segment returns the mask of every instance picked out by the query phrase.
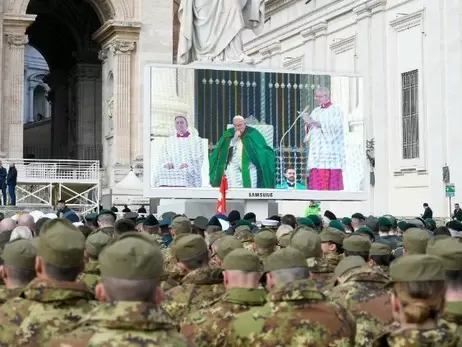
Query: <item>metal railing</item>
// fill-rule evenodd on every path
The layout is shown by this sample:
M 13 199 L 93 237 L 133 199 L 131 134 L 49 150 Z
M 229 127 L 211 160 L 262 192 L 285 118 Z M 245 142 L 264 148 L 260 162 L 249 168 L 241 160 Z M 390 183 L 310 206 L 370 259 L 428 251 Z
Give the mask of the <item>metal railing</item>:
M 14 163 L 18 173 L 17 182 L 66 182 L 87 183 L 99 183 L 100 179 L 100 163 L 96 160 L 60 160 L 28 159 L 21 159 L 8 158 L 4 159 L 1 159 L 4 167 L 8 168 L 9 163 Z

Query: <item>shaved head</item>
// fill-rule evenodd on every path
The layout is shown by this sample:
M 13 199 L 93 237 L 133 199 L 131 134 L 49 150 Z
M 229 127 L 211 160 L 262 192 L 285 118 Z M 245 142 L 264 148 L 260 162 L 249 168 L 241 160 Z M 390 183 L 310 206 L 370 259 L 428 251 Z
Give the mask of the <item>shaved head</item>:
M 0 223 L 0 233 L 6 231 L 14 230 L 17 225 L 15 221 L 13 219 L 9 218 L 4 218 Z
M 21 214 L 23 215 L 19 216 L 17 224 L 19 226 L 25 226 L 29 228 L 30 230 L 35 231 L 35 223 L 34 218 L 32 215 L 28 214 Z

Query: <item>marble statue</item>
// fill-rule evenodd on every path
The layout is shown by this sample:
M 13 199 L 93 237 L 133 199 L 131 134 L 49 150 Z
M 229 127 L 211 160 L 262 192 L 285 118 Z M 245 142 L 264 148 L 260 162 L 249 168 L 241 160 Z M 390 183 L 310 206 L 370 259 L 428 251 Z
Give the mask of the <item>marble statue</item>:
M 112 96 L 107 102 L 106 104 L 107 108 L 107 113 L 109 128 L 109 133 L 111 133 L 114 129 L 114 113 L 113 115 L 114 109 L 114 97 Z
M 181 25 L 180 30 L 178 48 L 178 64 L 188 64 L 195 61 L 210 62 L 245 63 L 250 64 L 254 62 L 252 58 L 246 55 L 243 50 L 243 43 L 241 34 L 244 29 L 251 29 L 258 34 L 263 27 L 264 21 L 264 0 L 181 0 L 178 14 Z

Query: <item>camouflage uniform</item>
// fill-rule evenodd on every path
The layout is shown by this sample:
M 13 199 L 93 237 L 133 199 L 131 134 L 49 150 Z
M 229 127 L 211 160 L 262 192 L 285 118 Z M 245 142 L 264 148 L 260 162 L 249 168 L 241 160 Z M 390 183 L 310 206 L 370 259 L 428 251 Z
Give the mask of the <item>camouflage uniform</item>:
M 268 303 L 260 308 L 255 308 L 236 316 L 230 327 L 229 338 L 231 346 L 308 346 L 312 347 L 331 346 L 354 346 L 355 328 L 354 319 L 350 313 L 338 304 L 328 302 L 325 296 L 317 290 L 314 282 L 309 280 L 299 280 L 288 283 L 280 283 L 273 288 L 267 297 Z M 289 247 L 277 251 L 270 256 L 265 264 L 265 271 L 271 271 L 307 267 L 304 255 L 297 250 Z
M 234 236 L 240 241 L 242 242 L 244 248 L 248 250 L 253 252 L 254 250 L 253 241 L 254 243 L 254 235 L 251 230 L 249 226 L 245 225 L 243 225 L 235 228 Z
M 460 339 L 449 330 L 442 327 L 436 328 L 438 329 L 424 330 L 415 329 L 399 330 L 383 334 L 376 339 L 373 344 L 373 347 L 392 347 L 396 346 L 403 347 L 425 347 L 429 346 L 446 347 L 458 347 L 460 344 Z
M 211 306 L 188 315 L 182 324 L 181 332 L 191 341 L 193 341 L 196 347 L 208 347 L 215 346 L 220 347 L 227 345 L 227 330 L 232 319 L 238 314 L 246 311 L 253 307 L 263 305 L 266 301 L 266 291 L 262 288 L 247 288 L 231 287 L 221 299 Z M 231 252 L 226 258 L 223 265 L 224 270 L 235 270 L 247 272 L 259 273 L 260 269 L 260 260 L 256 254 L 244 249 L 239 249 Z
M 223 279 L 221 269 L 212 269 L 207 266 L 193 270 L 183 277 L 179 286 L 174 287 L 165 293 L 165 299 L 162 305 L 165 310 L 175 319 L 181 321 L 188 314 L 193 311 L 210 306 L 214 302 L 220 298 L 224 293 Z M 200 235 L 190 234 L 175 239 L 172 245 L 172 254 L 180 261 L 190 259 L 198 256 L 208 254 L 208 249 L 205 240 Z
M 259 231 L 254 237 L 255 248 L 263 266 L 265 261 L 268 257 L 271 254 L 275 251 L 277 244 L 278 246 L 278 241 L 276 235 L 274 231 L 268 228 L 264 228 Z M 260 251 L 257 250 L 260 249 Z
M 95 288 L 98 283 L 101 283 L 101 279 L 99 265 L 98 261 L 90 260 L 85 266 L 84 272 L 83 272 L 79 275 L 77 279 L 82 282 L 85 283 L 89 290 L 94 293 Z
M 188 346 L 186 339 L 178 333 L 178 326 L 167 313 L 153 303 L 147 302 L 118 300 L 116 296 L 113 301 L 99 305 L 83 319 L 78 324 L 77 329 L 49 342 L 47 346 L 66 346 L 70 347 L 89 346 L 100 346 L 123 347 L 127 346 L 178 347 Z M 163 271 L 162 253 L 159 246 L 146 234 L 133 232 L 122 235 L 116 243 L 104 250 L 100 256 L 101 270 L 102 276 L 126 280 L 148 280 L 159 279 Z
M 13 288 L 15 289 L 10 289 L 6 288 L 3 284 L 3 286 L 0 286 L 0 304 L 2 304 L 6 302 L 10 299 L 17 297 L 21 294 L 24 289 L 23 287 Z
M 4 304 L 0 313 L 0 345 L 12 345 L 18 346 L 43 345 L 49 339 L 73 327 L 79 319 L 91 310 L 97 304 L 92 301 L 93 296 L 84 283 L 78 282 L 67 282 L 50 279 L 34 279 L 24 290 L 22 297 L 14 298 Z M 37 254 L 44 262 L 59 268 L 71 268 L 84 264 L 84 253 L 85 239 L 82 233 L 69 222 L 57 219 L 47 223 L 44 227 L 37 244 Z

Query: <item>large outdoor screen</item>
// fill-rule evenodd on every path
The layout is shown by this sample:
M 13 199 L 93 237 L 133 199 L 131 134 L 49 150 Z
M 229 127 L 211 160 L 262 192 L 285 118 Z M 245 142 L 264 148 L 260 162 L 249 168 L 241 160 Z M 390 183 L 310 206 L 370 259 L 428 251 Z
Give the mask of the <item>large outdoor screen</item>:
M 366 174 L 362 78 L 355 76 L 337 76 L 326 74 L 295 73 L 291 71 L 265 71 L 260 69 L 219 66 L 173 66 L 149 65 L 144 70 L 145 107 L 144 138 L 144 179 L 146 196 L 164 198 L 216 198 L 224 175 L 228 183 L 228 197 L 237 199 L 344 200 L 365 200 Z

